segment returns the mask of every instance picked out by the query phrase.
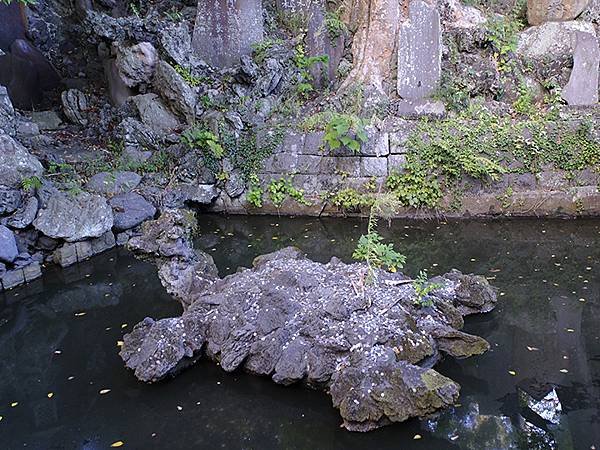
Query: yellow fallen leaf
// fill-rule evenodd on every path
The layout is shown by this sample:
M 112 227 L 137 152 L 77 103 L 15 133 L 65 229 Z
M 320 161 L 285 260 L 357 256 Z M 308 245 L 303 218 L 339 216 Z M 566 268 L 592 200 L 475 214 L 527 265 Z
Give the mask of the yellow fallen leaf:
M 3 416 L 0 416 L 0 421 L 4 420 L 3 419 Z
M 421 438 L 423 437 L 419 434 L 415 434 L 413 438 L 415 440 L 423 439 Z
M 575 330 L 570 328 L 569 328 L 567 329 L 566 330 L 566 331 L 571 333 L 575 332 Z
M 52 398 L 54 394 L 51 392 L 50 391 L 47 395 L 48 398 Z
M 117 341 L 117 345 L 118 347 L 122 347 L 124 344 L 124 342 L 122 341 Z
M 110 389 L 103 389 L 99 391 L 99 394 L 103 395 L 108 393 L 112 390 Z
M 513 376 L 516 376 L 516 372 L 512 370 L 509 370 L 508 373 Z
M 129 325 L 126 323 L 122 324 L 121 327 L 122 329 L 127 327 Z
M 109 446 L 112 448 L 122 447 L 124 444 L 124 442 L 122 441 L 117 441 L 113 443 Z
M 80 313 L 75 313 L 76 318 L 77 317 L 83 316 L 87 313 L 83 312 L 78 312 Z
M 539 351 L 539 348 L 535 347 L 532 347 L 528 346 L 526 347 L 528 351 Z
M 12 402 L 10 406 L 12 407 L 16 407 L 18 404 L 18 402 Z

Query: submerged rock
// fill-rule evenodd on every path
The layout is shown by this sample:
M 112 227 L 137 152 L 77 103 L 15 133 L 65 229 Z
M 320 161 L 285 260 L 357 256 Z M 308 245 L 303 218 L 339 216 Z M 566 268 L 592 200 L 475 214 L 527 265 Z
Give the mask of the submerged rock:
M 310 261 L 296 248 L 288 248 L 255 259 L 254 269 L 244 269 L 223 279 L 206 283 L 207 266 L 192 267 L 181 258 L 162 265 L 160 272 L 169 271 L 171 280 L 184 273 L 184 283 L 169 285 L 170 292 L 178 296 L 186 308 L 181 317 L 156 320 L 147 318 L 126 335 L 120 355 L 139 380 L 154 382 L 174 373 L 205 355 L 218 362 L 225 371 L 242 368 L 250 373 L 269 376 L 277 383 L 287 385 L 298 382 L 327 390 L 343 418 L 343 426 L 350 430 L 367 431 L 387 424 L 429 414 L 456 401 L 459 394 L 459 385 L 430 368 L 440 357 L 440 351 L 461 357 L 482 353 L 490 347 L 483 339 L 458 331 L 463 325 L 463 315 L 492 309 L 496 301 L 495 293 L 484 278 L 453 271 L 434 280 L 441 286 L 430 295 L 432 306 L 424 308 L 417 306 L 415 290 L 407 276 L 379 271 L 373 284 L 364 284 L 366 267 L 362 264 L 345 264 L 334 258 L 327 264 Z M 159 252 L 169 220 L 165 220 L 160 233 L 152 232 L 132 240 L 137 248 L 147 246 L 150 252 Z M 160 220 L 143 225 L 156 229 Z

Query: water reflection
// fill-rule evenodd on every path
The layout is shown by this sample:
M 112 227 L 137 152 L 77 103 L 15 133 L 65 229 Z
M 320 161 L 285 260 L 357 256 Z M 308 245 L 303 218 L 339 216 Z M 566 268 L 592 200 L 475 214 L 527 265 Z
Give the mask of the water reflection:
M 600 448 L 600 302 L 599 297 L 600 221 L 565 222 L 523 221 L 480 223 L 396 222 L 382 232 L 406 254 L 410 275 L 427 268 L 432 276 L 456 267 L 464 271 L 485 274 L 501 292 L 499 308 L 491 314 L 467 319 L 467 331 L 488 338 L 493 349 L 484 356 L 459 361 L 447 359 L 437 369 L 462 384 L 461 405 L 424 422 L 412 421 L 363 435 L 339 430 L 340 418 L 325 395 L 298 387 L 284 388 L 264 379 L 239 373 L 227 374 L 210 362 L 203 362 L 173 380 L 151 386 L 140 384 L 123 368 L 116 344 L 132 325 L 148 315 L 157 318 L 178 314 L 179 306 L 162 291 L 153 266 L 136 261 L 124 252 L 112 252 L 65 271 L 53 270 L 36 283 L 0 296 L 0 440 L 2 448 L 106 448 L 114 441 L 123 440 L 128 448 L 350 449 L 540 448 L 581 449 Z M 348 261 L 365 224 L 360 221 L 202 216 L 198 245 L 211 253 L 223 274 L 234 272 L 238 266 L 249 266 L 255 256 L 293 243 L 317 260 L 325 261 L 335 254 Z M 562 408 L 556 425 L 518 399 L 525 383 L 551 385 Z M 99 395 L 101 389 L 112 389 L 108 394 Z

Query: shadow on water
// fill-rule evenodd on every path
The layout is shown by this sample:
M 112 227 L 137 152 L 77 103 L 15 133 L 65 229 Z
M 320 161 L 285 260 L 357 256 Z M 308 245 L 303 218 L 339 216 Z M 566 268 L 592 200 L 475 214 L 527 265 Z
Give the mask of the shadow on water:
M 340 418 L 325 394 L 297 387 L 285 388 L 264 379 L 240 373 L 226 374 L 211 362 L 202 362 L 173 379 L 153 386 L 139 383 L 125 370 L 118 354 L 117 341 L 145 316 L 166 317 L 180 313 L 179 305 L 165 294 L 151 265 L 136 260 L 124 251 L 109 252 L 68 270 L 50 269 L 39 282 L 0 296 L 0 444 L 1 448 L 78 449 L 104 448 L 121 439 L 127 448 L 360 449 L 453 449 L 540 448 L 579 449 L 600 448 L 600 301 L 599 297 L 600 221 L 539 221 L 443 223 L 397 221 L 381 232 L 408 256 L 406 270 L 410 275 L 426 268 L 431 276 L 453 268 L 486 275 L 501 293 L 498 309 L 491 314 L 467 319 L 466 330 L 489 339 L 493 350 L 480 357 L 457 361 L 447 358 L 437 369 L 462 384 L 461 405 L 424 422 L 415 420 L 366 434 L 347 433 L 339 428 Z M 238 266 L 249 266 L 256 255 L 294 244 L 319 261 L 327 261 L 333 254 L 348 261 L 366 223 L 356 220 L 331 220 L 248 217 L 202 216 L 197 246 L 212 254 L 222 275 L 234 272 Z M 538 433 L 526 443 L 517 395 L 517 383 L 531 379 L 555 384 L 563 410 L 559 427 L 532 420 Z M 421 440 L 412 440 L 415 434 L 423 435 Z

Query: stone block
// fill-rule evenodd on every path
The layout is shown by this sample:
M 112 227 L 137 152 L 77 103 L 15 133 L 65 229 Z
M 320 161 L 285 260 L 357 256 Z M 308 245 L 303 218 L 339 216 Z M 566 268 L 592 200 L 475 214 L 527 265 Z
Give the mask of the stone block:
M 6 271 L 0 278 L 0 282 L 4 290 L 8 290 L 25 283 L 25 279 L 24 274 L 22 269 L 15 269 L 17 270 Z
M 361 168 L 360 157 L 342 157 L 326 156 L 321 158 L 321 161 L 318 168 L 320 174 L 341 175 L 352 177 L 358 177 L 361 173 Z
M 67 243 L 55 250 L 53 254 L 53 261 L 62 267 L 67 267 L 76 263 L 77 263 L 77 253 L 75 248 L 75 244 Z
M 598 104 L 598 88 L 600 57 L 600 50 L 597 38 L 588 33 L 577 32 L 573 68 L 567 85 L 563 88 L 562 97 L 569 105 L 584 106 Z
M 30 282 L 42 276 L 41 266 L 39 262 L 38 263 L 37 261 L 30 264 L 22 269 L 23 275 L 26 282 Z
M 99 237 L 91 240 L 92 251 L 93 255 L 98 254 L 115 247 L 116 243 L 115 236 L 112 231 L 108 231 L 103 235 Z
M 83 241 L 81 242 L 77 242 L 74 244 L 77 257 L 77 261 L 80 262 L 85 260 L 92 256 L 93 256 L 92 245 L 90 241 Z
M 389 134 L 390 150 L 390 154 L 406 154 L 408 151 L 407 143 L 413 131 L 413 127 L 409 127 L 411 128 L 403 129 Z
M 395 173 L 399 173 L 403 171 L 406 165 L 407 161 L 406 155 L 402 154 L 396 155 L 390 155 L 388 158 L 388 173 L 390 174 Z
M 363 156 L 386 156 L 390 154 L 389 138 L 389 134 L 385 132 L 380 131 L 370 126 L 367 130 L 368 141 L 361 146 L 360 153 Z
M 360 160 L 360 176 L 365 177 L 376 177 L 387 176 L 388 172 L 388 161 L 386 157 L 362 157 Z
M 324 132 L 314 132 L 310 133 L 307 133 L 304 138 L 304 146 L 301 152 L 306 155 L 322 155 L 325 153 L 323 149 L 323 142 Z

